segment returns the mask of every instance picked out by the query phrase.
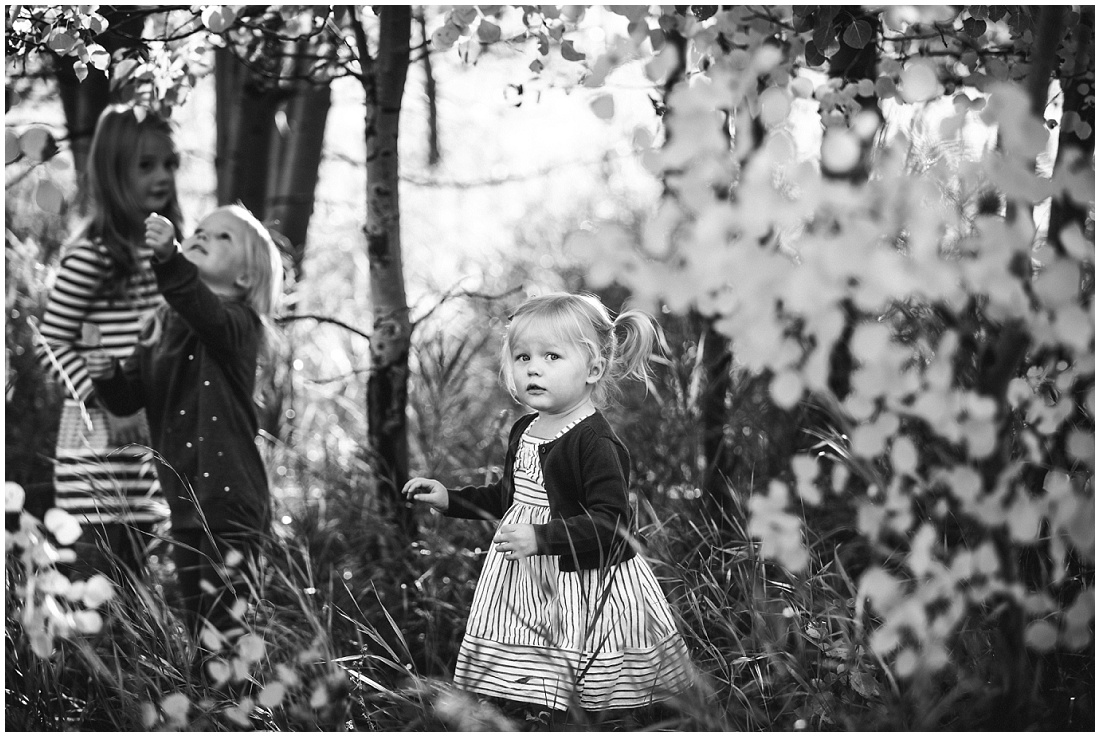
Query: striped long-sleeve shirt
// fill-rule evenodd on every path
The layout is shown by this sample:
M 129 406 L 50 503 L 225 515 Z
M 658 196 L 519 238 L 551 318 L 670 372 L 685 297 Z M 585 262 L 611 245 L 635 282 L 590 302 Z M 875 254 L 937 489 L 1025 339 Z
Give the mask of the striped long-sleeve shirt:
M 94 389 L 86 370 L 83 355 L 87 347 L 82 344 L 82 330 L 84 323 L 91 323 L 99 329 L 102 350 L 122 360 L 132 352 L 145 318 L 161 301 L 150 265 L 151 249 L 141 249 L 138 258 L 139 270 L 129 279 L 125 296 L 109 295 L 104 287 L 112 269 L 110 256 L 104 246 L 91 243 L 82 243 L 72 248 L 62 259 L 41 325 L 41 332 L 56 363 L 51 360 L 43 346 L 38 345 L 38 354 L 42 364 L 57 380 L 62 381 L 58 367 L 67 375 L 82 402 L 86 402 Z
M 86 370 L 84 355 L 90 348 L 83 340 L 84 326 L 89 323 L 97 328 L 100 349 L 122 360 L 132 353 L 148 313 L 162 302 L 150 265 L 151 249 L 140 251 L 137 272 L 128 279 L 124 295 L 109 295 L 106 284 L 111 272 L 111 257 L 103 246 L 84 242 L 72 248 L 61 261 L 40 328 L 45 344 L 36 345 L 39 359 L 49 374 L 62 384 L 65 397 L 60 420 L 54 470 L 55 505 L 86 523 L 154 523 L 166 517 L 166 509 L 147 449 L 138 445 L 120 447 L 112 441 L 106 413 L 95 401 L 93 384 Z

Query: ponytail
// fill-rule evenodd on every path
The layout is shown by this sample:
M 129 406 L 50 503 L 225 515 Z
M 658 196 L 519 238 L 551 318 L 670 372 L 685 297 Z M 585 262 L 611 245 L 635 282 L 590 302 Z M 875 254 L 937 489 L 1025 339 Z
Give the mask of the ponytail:
M 663 347 L 658 327 L 652 317 L 642 311 L 633 309 L 622 312 L 614 319 L 614 332 L 618 338 L 616 349 L 609 368 L 613 380 L 632 379 L 644 382 L 648 388 L 652 382 L 652 373 L 649 366 L 654 350 Z

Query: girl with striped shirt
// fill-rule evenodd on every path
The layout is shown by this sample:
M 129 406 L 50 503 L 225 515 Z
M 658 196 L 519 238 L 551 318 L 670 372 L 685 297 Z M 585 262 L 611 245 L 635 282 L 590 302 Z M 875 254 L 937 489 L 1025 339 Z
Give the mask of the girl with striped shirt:
M 646 379 L 656 332 L 651 318 L 631 309 L 613 320 L 598 299 L 590 295 L 552 294 L 529 299 L 512 316 L 502 349 L 502 376 L 514 398 L 536 411 L 523 417 L 512 427 L 502 480 L 486 486 L 449 489 L 435 479 L 413 478 L 402 490 L 409 497 L 453 517 L 501 519 L 474 596 L 454 678 L 459 687 L 487 696 L 541 705 L 559 711 L 579 708 L 592 711 L 640 707 L 668 698 L 691 684 L 690 661 L 663 594 L 651 570 L 629 542 L 628 452 L 599 410 L 620 378 Z
M 154 211 L 166 214 L 178 232 L 182 221 L 175 184 L 179 158 L 168 122 L 147 109 L 118 105 L 107 107 L 98 120 L 89 155 L 88 176 L 89 217 L 62 256 L 40 328 L 42 338 L 37 349 L 41 364 L 63 385 L 66 396 L 61 415 L 55 458 L 55 506 L 75 515 L 84 531 L 76 546 L 77 560 L 84 572 L 112 570 L 117 562 L 135 573 L 140 571 L 153 526 L 168 516 L 148 448 L 148 431 L 143 413 L 120 417 L 99 404 L 85 366 L 85 354 L 96 348 L 121 359 L 131 354 L 144 321 L 161 301 L 150 264 L 152 250 L 144 245 L 145 218 Z

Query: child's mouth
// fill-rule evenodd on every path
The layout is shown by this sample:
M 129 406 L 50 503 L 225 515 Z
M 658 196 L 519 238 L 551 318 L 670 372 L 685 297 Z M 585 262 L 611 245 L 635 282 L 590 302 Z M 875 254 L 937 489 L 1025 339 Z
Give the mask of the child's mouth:
M 526 388 L 527 393 L 540 393 L 545 392 L 545 389 L 539 385 L 529 384 Z

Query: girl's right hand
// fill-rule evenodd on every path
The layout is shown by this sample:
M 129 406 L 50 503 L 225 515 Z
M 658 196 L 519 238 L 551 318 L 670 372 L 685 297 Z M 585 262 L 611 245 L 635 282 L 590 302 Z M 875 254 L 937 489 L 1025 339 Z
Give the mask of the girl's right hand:
M 168 256 L 175 246 L 175 230 L 170 220 L 156 213 L 152 213 L 145 219 L 145 239 L 146 245 L 154 249 L 157 256 L 162 258 Z
M 142 410 L 131 416 L 118 416 L 107 412 L 106 417 L 108 428 L 108 438 L 110 443 L 119 446 L 123 446 L 132 444 L 143 445 L 149 445 L 149 431 L 145 415 Z
M 110 379 L 114 374 L 116 370 L 115 360 L 105 352 L 97 349 L 86 352 L 83 357 L 88 375 L 93 379 Z
M 440 512 L 445 512 L 449 506 L 449 495 L 445 486 L 441 483 L 433 479 L 417 477 L 410 480 L 403 486 L 402 493 L 411 501 L 416 501 L 426 503 Z

